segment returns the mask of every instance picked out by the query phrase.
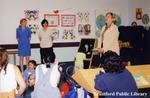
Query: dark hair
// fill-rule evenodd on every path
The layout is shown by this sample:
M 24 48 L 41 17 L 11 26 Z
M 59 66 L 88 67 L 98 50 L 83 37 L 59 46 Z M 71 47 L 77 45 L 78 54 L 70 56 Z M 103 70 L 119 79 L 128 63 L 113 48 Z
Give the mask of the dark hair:
M 43 28 L 43 24 L 46 23 L 48 24 L 48 21 L 45 19 L 43 19 L 41 23 L 41 24 Z
M 8 54 L 6 49 L 1 47 L 0 48 L 0 72 L 1 72 L 3 68 L 5 72 L 6 75 L 6 70 L 8 62 Z
M 36 68 L 37 64 L 35 60 L 30 60 L 28 63 L 29 66 L 29 63 L 32 63 Z
M 121 62 L 120 56 L 116 53 L 112 51 L 108 50 L 110 51 L 105 52 L 103 56 L 102 57 L 102 63 L 101 67 L 104 68 L 105 72 L 108 73 L 115 73 L 113 72 L 118 73 L 124 72 L 123 71 L 125 68 L 126 67 L 122 65 Z
M 44 61 L 48 68 L 49 66 L 50 68 L 50 64 L 55 62 L 55 59 L 56 57 L 54 52 L 52 52 L 48 54 L 44 57 Z

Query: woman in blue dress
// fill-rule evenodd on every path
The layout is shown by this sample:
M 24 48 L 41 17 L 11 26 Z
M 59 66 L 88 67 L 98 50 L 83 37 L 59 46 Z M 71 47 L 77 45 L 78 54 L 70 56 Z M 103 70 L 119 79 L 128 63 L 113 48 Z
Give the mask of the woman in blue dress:
M 27 26 L 27 20 L 24 18 L 20 20 L 20 25 L 16 30 L 16 37 L 18 41 L 18 54 L 20 57 L 20 62 L 19 63 L 21 67 L 22 72 L 23 72 L 23 68 L 24 56 L 26 59 L 26 66 L 28 64 L 30 55 L 31 55 L 30 38 L 31 40 L 31 31 Z

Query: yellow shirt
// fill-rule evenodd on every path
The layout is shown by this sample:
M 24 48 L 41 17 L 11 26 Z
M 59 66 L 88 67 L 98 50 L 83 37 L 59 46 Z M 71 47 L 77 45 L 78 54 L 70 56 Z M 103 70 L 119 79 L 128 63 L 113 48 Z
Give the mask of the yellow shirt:
M 83 63 L 86 58 L 86 55 L 84 53 L 78 52 L 75 56 L 75 68 L 79 69 L 83 69 L 83 67 L 84 63 Z

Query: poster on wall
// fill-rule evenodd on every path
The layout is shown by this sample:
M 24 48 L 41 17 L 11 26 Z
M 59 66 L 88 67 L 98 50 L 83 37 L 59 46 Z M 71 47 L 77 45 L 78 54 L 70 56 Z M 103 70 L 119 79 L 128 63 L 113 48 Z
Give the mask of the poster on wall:
M 79 35 L 89 35 L 91 32 L 91 25 L 89 24 L 78 24 L 78 31 Z
M 91 24 L 89 22 L 90 19 L 89 18 L 90 13 L 87 11 L 82 11 L 84 12 L 80 11 L 76 13 L 78 14 L 77 15 L 78 29 L 78 34 L 81 36 L 88 36 L 91 32 Z
M 26 10 L 24 11 L 25 15 L 25 19 L 26 18 L 28 22 L 28 26 L 31 30 L 33 33 L 33 34 L 37 34 L 36 33 L 39 29 L 39 10 Z
M 150 21 L 149 16 L 148 14 L 144 14 L 142 17 L 142 23 L 145 25 L 149 24 L 149 19 Z
M 39 24 L 36 22 L 35 21 L 33 22 L 29 21 L 31 22 L 28 22 L 28 26 L 31 30 L 33 34 L 36 34 L 38 32 L 39 28 Z
M 136 18 L 137 20 L 141 20 L 142 18 L 142 8 L 136 8 Z
M 143 23 L 146 30 L 150 30 L 150 26 L 148 26 L 150 19 L 148 14 L 146 13 L 147 14 L 143 14 L 142 19 L 142 23 Z
M 114 23 L 116 25 L 119 27 L 121 25 L 122 21 L 120 16 L 118 15 L 116 15 L 116 19 Z
M 78 22 L 85 23 L 89 23 L 89 17 L 90 13 L 88 12 L 78 12 L 77 14 L 78 18 L 77 16 L 78 20 Z
M 65 40 L 74 40 L 76 38 L 75 34 L 74 29 L 65 29 L 64 28 L 63 33 L 62 39 Z
M 25 18 L 31 21 L 33 20 L 37 20 L 39 17 L 39 10 L 27 10 L 23 11 L 25 12 Z
M 49 27 L 58 27 L 59 25 L 59 15 L 57 14 L 44 14 L 44 19 L 47 19 L 49 24 Z
M 52 31 L 52 35 L 54 39 L 54 40 L 58 40 L 59 38 L 59 29 L 57 29 L 53 28 Z
M 100 33 L 102 28 L 105 24 L 106 23 L 105 20 L 105 16 L 101 14 L 97 16 L 96 19 L 96 25 L 97 29 L 95 35 L 97 36 L 95 37 L 100 37 Z
M 76 15 L 67 14 L 63 14 L 62 16 L 61 14 L 61 26 L 64 27 L 74 27 L 76 24 Z

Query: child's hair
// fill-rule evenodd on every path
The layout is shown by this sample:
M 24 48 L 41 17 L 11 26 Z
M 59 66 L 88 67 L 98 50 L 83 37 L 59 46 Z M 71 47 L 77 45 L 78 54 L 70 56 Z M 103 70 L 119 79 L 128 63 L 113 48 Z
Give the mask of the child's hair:
M 44 59 L 44 61 L 48 68 L 49 66 L 50 68 L 50 63 L 54 63 L 55 61 L 55 59 L 56 57 L 54 52 L 52 52 L 48 54 L 47 55 Z
M 30 74 L 28 77 L 28 82 L 30 85 L 31 88 L 33 86 L 34 87 L 35 84 L 30 82 L 30 80 L 35 80 L 35 75 L 34 74 Z M 31 89 L 33 90 L 35 88 Z M 32 77 L 32 78 L 31 79 L 31 77 Z
M 1 72 L 3 68 L 6 74 L 6 70 L 8 62 L 8 54 L 6 49 L 1 47 L 0 48 L 0 72 Z
M 54 63 L 55 61 L 55 59 L 56 57 L 54 52 L 49 53 L 44 59 L 44 62 L 47 63 Z
M 32 63 L 36 68 L 37 64 L 35 60 L 30 60 L 28 63 L 29 66 L 29 63 Z
M 28 77 L 28 81 L 32 75 L 35 79 L 35 76 L 32 74 L 31 73 Z

